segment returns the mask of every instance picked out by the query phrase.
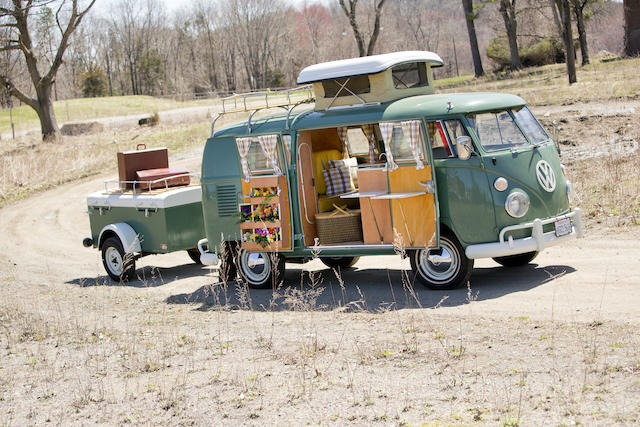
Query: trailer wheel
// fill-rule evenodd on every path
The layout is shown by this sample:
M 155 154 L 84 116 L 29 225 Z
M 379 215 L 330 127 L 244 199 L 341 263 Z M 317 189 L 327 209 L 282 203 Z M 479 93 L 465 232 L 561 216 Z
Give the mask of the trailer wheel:
M 192 260 L 195 263 L 201 265 L 202 263 L 200 259 L 200 251 L 196 248 L 191 248 L 193 249 L 188 249 L 187 252 L 189 256 Z
M 343 270 L 354 266 L 358 261 L 361 257 L 323 257 L 325 258 L 320 258 L 321 262 L 331 269 L 338 269 Z
M 106 239 L 101 247 L 103 265 L 110 278 L 115 281 L 119 282 L 133 280 L 136 278 L 135 273 L 135 260 L 132 254 L 125 252 L 119 238 L 114 236 Z
M 411 251 L 409 256 L 412 270 L 414 274 L 422 284 L 431 289 L 436 290 L 454 289 L 467 281 L 470 276 L 473 269 L 474 260 L 466 257 L 465 252 L 458 240 L 452 233 L 444 232 L 440 237 L 440 250 L 428 249 L 422 249 Z
M 241 249 L 238 253 L 236 264 L 241 277 L 251 288 L 262 289 L 278 286 L 283 281 L 285 266 L 285 261 L 283 256 L 274 252 L 250 252 Z
M 529 264 L 537 256 L 539 252 L 535 251 L 511 256 L 497 257 L 493 258 L 494 261 L 506 267 L 514 267 L 523 266 Z

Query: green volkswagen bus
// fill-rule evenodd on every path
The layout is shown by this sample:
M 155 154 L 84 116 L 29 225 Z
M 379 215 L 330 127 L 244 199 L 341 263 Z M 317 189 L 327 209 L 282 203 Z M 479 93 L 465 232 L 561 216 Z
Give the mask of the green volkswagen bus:
M 314 102 L 287 103 L 282 113 L 254 118 L 255 109 L 248 120 L 214 131 L 215 119 L 204 151 L 201 177 L 203 218 L 206 237 L 198 244 L 205 264 L 219 261 L 222 280 L 233 280 L 238 274 L 253 288 L 271 287 L 281 280 L 286 262 L 303 262 L 317 255 L 328 267 L 349 267 L 364 255 L 400 254 L 409 257 L 414 277 L 430 289 L 450 289 L 468 282 L 476 258 L 492 258 L 504 266 L 519 266 L 530 262 L 545 248 L 582 234 L 580 210 L 570 207 L 570 186 L 560 162 L 558 146 L 536 119 L 520 96 L 496 93 L 434 93 L 432 69 L 444 64 L 439 56 L 431 52 L 409 51 L 317 64 L 303 69 L 297 83 L 312 85 Z

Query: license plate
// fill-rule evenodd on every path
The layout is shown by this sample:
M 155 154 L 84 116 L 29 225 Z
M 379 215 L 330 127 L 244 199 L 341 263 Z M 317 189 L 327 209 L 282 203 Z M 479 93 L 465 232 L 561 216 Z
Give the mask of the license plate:
M 571 233 L 572 229 L 571 219 L 569 218 L 566 218 L 558 220 L 555 223 L 555 233 L 558 237 L 566 235 Z

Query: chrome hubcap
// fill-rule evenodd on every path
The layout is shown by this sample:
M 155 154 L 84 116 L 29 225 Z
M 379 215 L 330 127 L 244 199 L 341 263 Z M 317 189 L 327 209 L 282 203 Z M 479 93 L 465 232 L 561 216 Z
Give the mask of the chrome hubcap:
M 113 247 L 107 247 L 105 254 L 106 263 L 111 273 L 118 276 L 122 275 L 123 267 L 123 261 L 122 257 L 117 249 Z
M 253 283 L 262 283 L 269 277 L 271 264 L 268 254 L 242 251 L 240 258 L 241 267 L 248 280 Z
M 441 282 L 449 280 L 458 273 L 460 266 L 460 260 L 456 250 L 448 240 L 441 239 L 441 246 L 440 250 L 428 250 L 424 249 L 419 251 L 417 255 L 417 260 L 419 268 L 423 275 L 432 281 L 437 282 Z

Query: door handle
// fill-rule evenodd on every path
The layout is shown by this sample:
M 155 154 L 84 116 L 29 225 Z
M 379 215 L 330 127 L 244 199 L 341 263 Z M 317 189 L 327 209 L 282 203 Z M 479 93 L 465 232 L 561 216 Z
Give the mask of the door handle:
M 419 185 L 425 188 L 426 193 L 430 194 L 434 194 L 435 192 L 435 188 L 434 184 L 432 180 L 428 180 L 424 182 L 418 181 L 418 183 Z

